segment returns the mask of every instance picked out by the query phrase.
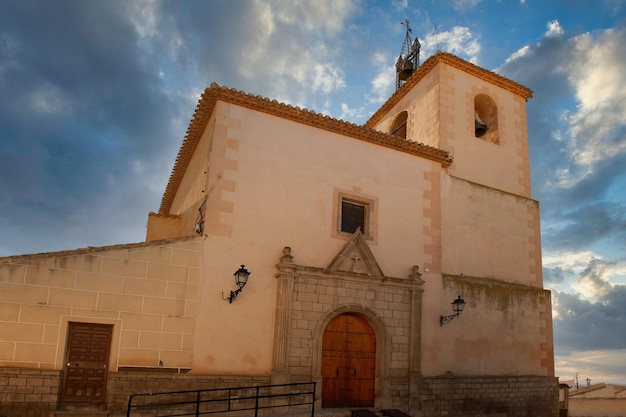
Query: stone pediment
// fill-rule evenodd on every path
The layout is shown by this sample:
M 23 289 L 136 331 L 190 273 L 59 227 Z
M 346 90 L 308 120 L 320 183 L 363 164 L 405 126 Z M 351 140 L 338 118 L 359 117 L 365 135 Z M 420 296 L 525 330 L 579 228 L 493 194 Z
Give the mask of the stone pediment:
M 339 252 L 327 268 L 332 271 L 338 271 L 362 274 L 373 276 L 383 277 L 384 275 L 360 230 L 361 229 L 357 229 L 350 239 Z

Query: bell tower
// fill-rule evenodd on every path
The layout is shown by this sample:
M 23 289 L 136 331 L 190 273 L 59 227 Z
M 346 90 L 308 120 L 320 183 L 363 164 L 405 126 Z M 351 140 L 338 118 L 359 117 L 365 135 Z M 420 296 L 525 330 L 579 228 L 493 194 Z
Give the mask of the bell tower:
M 400 88 L 409 77 L 410 77 L 420 64 L 420 51 L 421 45 L 417 38 L 413 39 L 411 37 L 412 29 L 411 31 L 409 19 L 404 21 L 406 22 L 400 24 L 406 27 L 406 31 L 405 40 L 402 49 L 396 63 L 396 90 Z

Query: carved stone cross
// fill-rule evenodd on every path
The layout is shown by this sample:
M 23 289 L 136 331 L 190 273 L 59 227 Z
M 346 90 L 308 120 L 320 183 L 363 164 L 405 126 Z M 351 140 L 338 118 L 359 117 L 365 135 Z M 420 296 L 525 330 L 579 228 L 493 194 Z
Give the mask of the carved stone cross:
M 352 272 L 359 273 L 360 273 L 359 260 L 361 259 L 358 254 L 359 253 L 355 253 L 352 258 L 354 261 L 353 267 L 352 268 Z

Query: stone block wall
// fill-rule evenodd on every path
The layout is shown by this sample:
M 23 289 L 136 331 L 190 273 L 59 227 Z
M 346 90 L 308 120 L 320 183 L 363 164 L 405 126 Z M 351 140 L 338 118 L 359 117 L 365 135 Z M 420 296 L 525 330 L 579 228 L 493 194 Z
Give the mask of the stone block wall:
M 333 312 L 339 312 L 347 306 L 346 311 L 361 312 L 375 312 L 380 323 L 384 323 L 388 339 L 377 341 L 379 348 L 389 353 L 385 365 L 390 369 L 403 369 L 408 376 L 409 356 L 410 292 L 405 286 L 381 285 L 379 281 L 366 278 L 360 280 L 340 279 L 330 279 L 324 276 L 305 275 L 297 278 L 294 290 L 289 365 L 293 375 L 311 375 L 312 359 L 316 357 L 313 344 L 320 342 L 322 334 L 315 334 L 316 330 L 325 330 L 318 326 Z M 386 346 L 387 340 L 391 345 Z
M 140 393 L 149 393 L 241 387 L 264 385 L 269 385 L 269 377 L 235 376 L 214 376 L 149 372 L 111 372 L 108 377 L 107 392 L 107 408 L 110 416 L 115 417 L 125 416 L 130 395 Z M 60 371 L 20 368 L 0 368 L 0 417 L 53 417 L 57 406 L 62 376 Z
M 109 374 L 107 394 L 108 411 L 112 417 L 125 416 L 130 395 L 138 393 L 145 393 L 170 392 L 192 390 L 204 390 L 265 385 L 270 385 L 269 377 L 239 376 L 216 376 L 181 374 L 163 374 L 152 372 L 118 372 Z
M 61 377 L 60 371 L 19 368 L 0 368 L 0 417 L 45 417 L 53 415 L 58 397 Z
M 422 391 L 422 409 L 424 417 L 453 416 L 496 417 L 557 417 L 559 412 L 558 405 L 558 378 L 545 377 L 519 376 L 521 377 L 449 377 L 425 378 Z
M 411 311 L 416 310 L 415 288 L 412 289 L 410 279 L 385 278 L 375 277 L 363 274 L 354 274 L 337 271 L 330 271 L 303 267 L 294 282 L 291 309 L 291 320 L 289 333 L 289 345 L 287 363 L 292 378 L 300 376 L 310 377 L 319 382 L 317 398 L 319 408 L 323 397 L 321 372 L 322 340 L 327 324 L 335 317 L 344 313 L 358 314 L 366 318 L 376 334 L 376 383 L 375 406 L 383 408 L 392 407 L 406 409 L 413 390 L 418 389 L 410 385 L 411 365 L 419 362 L 418 349 L 411 353 L 411 343 L 415 343 L 417 329 L 412 329 Z
M 87 322 L 114 325 L 110 369 L 115 370 L 119 366 L 155 367 L 160 363 L 169 368 L 190 368 L 200 271 L 202 242 L 199 238 L 183 239 L 97 248 L 89 248 L 70 251 L 0 258 L 0 366 L 47 369 L 62 369 L 68 322 Z
M 400 409 L 406 411 L 410 398 L 410 386 L 409 382 L 407 378 L 401 378 L 397 379 L 393 378 L 389 381 L 390 392 L 391 396 L 391 403 L 389 407 L 395 409 Z

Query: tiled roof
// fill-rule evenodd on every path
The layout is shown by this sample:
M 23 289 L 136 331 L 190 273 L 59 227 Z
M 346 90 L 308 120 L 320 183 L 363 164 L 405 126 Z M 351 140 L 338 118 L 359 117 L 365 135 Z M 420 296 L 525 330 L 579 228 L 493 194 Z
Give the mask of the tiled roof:
M 181 182 L 188 165 L 212 114 L 215 104 L 218 100 L 265 113 L 275 116 L 336 133 L 422 157 L 438 162 L 445 166 L 449 166 L 452 162 L 452 155 L 446 151 L 369 128 L 329 117 L 311 110 L 304 109 L 240 91 L 223 87 L 213 83 L 202 95 L 197 106 L 178 155 L 161 203 L 159 214 L 168 215 L 177 189 Z
M 511 92 L 522 97 L 527 100 L 532 97 L 532 90 L 494 72 L 485 69 L 455 56 L 449 53 L 438 51 L 436 54 L 431 56 L 422 64 L 417 69 L 408 79 L 380 108 L 365 124 L 366 127 L 372 127 L 376 125 L 414 86 L 440 62 L 444 63 Z
M 20 255 L 4 257 L 0 257 L 0 265 L 13 263 L 17 264 L 22 263 L 42 260 L 52 258 L 61 258 L 94 253 L 98 253 L 117 250 L 121 250 L 163 245 L 195 239 L 198 236 L 191 236 L 187 237 L 184 237 L 126 244 L 111 245 L 107 246 L 82 248 L 71 250 Z
M 570 391 L 569 396 L 573 396 L 583 394 L 607 387 L 606 383 L 599 383 L 597 384 L 591 385 L 591 386 L 578 389 L 579 390 Z

